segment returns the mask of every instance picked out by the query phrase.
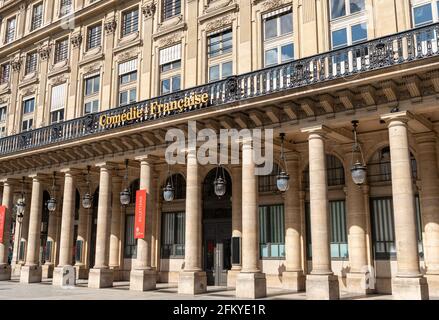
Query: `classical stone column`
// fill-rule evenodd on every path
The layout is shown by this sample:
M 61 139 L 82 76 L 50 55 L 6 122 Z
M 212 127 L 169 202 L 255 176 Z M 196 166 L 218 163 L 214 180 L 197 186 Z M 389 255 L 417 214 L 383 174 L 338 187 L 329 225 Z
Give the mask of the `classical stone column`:
M 120 249 L 121 237 L 120 233 L 121 215 L 121 211 L 120 195 L 122 184 L 122 178 L 115 176 L 112 180 L 112 199 L 111 222 L 110 240 L 109 257 L 109 265 L 110 269 L 114 271 L 114 280 L 120 280 L 120 271 L 122 266 L 120 264 Z
M 99 194 L 99 198 L 97 224 L 97 229 L 95 257 L 95 264 L 89 273 L 89 281 L 88 286 L 91 288 L 100 288 L 111 287 L 113 284 L 113 271 L 109 269 L 109 246 L 110 238 L 111 216 L 111 172 L 112 166 L 107 163 L 102 163 L 97 165 L 100 169 Z
M 42 270 L 40 265 L 39 267 L 39 254 L 40 244 L 41 224 L 43 200 L 43 191 L 41 177 L 37 175 L 32 175 L 32 193 L 30 205 L 29 226 L 27 244 L 26 260 L 25 265 L 21 268 L 20 281 L 22 283 L 32 283 L 41 282 L 42 276 Z
M 242 256 L 242 249 L 241 251 L 242 243 L 242 168 L 239 166 L 235 166 L 231 168 L 232 178 L 232 238 L 239 238 L 240 242 L 240 251 L 239 255 Z M 242 267 L 242 260 L 237 264 L 232 264 L 232 269 L 228 271 L 227 282 L 227 287 L 236 287 L 236 278 L 241 271 Z
M 207 288 L 207 280 L 206 273 L 202 271 L 201 251 L 202 245 L 201 241 L 202 237 L 201 233 L 202 231 L 201 190 L 201 186 L 198 167 L 196 147 L 190 146 L 187 156 L 186 204 L 185 245 L 185 257 L 184 270 L 179 275 L 178 292 L 181 294 L 198 294 L 206 292 Z
M 6 178 L 3 182 L 2 207 L 3 205 L 6 210 L 4 220 L 3 236 L 3 240 L 0 244 L 0 281 L 5 280 L 10 280 L 11 276 L 11 268 L 8 262 L 9 249 L 9 245 L 11 237 L 10 231 L 12 222 L 11 215 L 13 207 L 13 199 L 14 185 L 12 181 Z
M 87 261 L 86 256 L 87 258 L 87 250 L 89 243 L 88 238 L 88 227 L 91 214 L 91 209 L 85 209 L 81 203 L 79 210 L 78 234 L 76 241 L 82 243 L 82 248 L 81 253 L 80 260 L 75 262 L 76 273 L 77 279 L 88 279 L 88 268 Z
M 347 219 L 348 239 L 350 269 L 346 279 L 347 283 L 347 291 L 354 293 L 365 294 L 372 293 L 374 288 L 369 286 L 367 282 L 369 279 L 369 272 L 371 268 L 368 261 L 367 246 L 367 213 L 364 200 L 364 194 L 363 187 L 355 184 L 352 179 L 351 174 L 352 151 L 345 153 L 345 160 L 346 192 Z
M 58 201 L 57 206 L 55 212 L 50 213 L 48 225 L 47 243 L 51 243 L 50 259 L 46 261 L 42 268 L 42 278 L 53 278 L 53 273 L 55 266 L 56 254 L 59 243 L 57 243 L 57 230 L 59 221 L 59 212 L 62 205 L 59 200 L 60 192 L 55 192 L 55 197 Z
M 21 272 L 21 268 L 25 263 L 26 257 L 26 253 L 28 234 L 30 215 L 30 199 L 27 197 L 25 197 L 26 201 L 26 205 L 24 214 L 22 222 L 18 226 L 16 230 L 16 234 L 18 234 L 18 240 L 14 242 L 14 246 L 15 260 L 13 257 L 12 270 L 12 276 L 20 276 Z M 23 253 L 20 252 L 21 248 L 21 242 L 24 242 Z M 20 259 L 22 255 L 23 259 Z
M 437 143 L 438 139 L 436 133 L 432 132 L 417 134 L 416 139 L 418 150 L 419 176 L 421 181 L 420 198 L 421 209 L 424 232 L 424 259 L 427 271 L 426 275 L 428 286 L 430 296 L 439 296 L 439 215 L 438 211 L 439 205 L 439 180 L 437 152 Z
M 392 185 L 396 246 L 397 252 L 397 275 L 392 284 L 394 297 L 399 300 L 404 299 L 428 299 L 428 291 L 426 280 L 422 275 L 420 270 L 418 249 L 414 195 L 413 184 L 411 172 L 410 155 L 408 140 L 407 124 L 411 117 L 410 112 L 399 112 L 382 116 L 382 119 L 388 123 L 390 151 L 391 155 Z
M 74 231 L 74 227 L 76 195 L 75 179 L 73 171 L 69 169 L 64 171 L 64 189 L 62 206 L 61 229 L 59 251 L 59 265 L 54 269 L 53 280 L 53 285 L 59 286 L 63 286 L 63 276 L 72 269 L 72 254 Z M 71 282 L 70 285 L 74 285 Z
M 300 194 L 300 178 L 298 165 L 299 159 L 298 153 L 294 152 L 286 153 L 287 171 L 290 176 L 289 188 L 284 195 L 285 223 L 285 259 L 286 269 L 282 274 L 283 288 L 296 291 L 305 291 L 305 278 L 302 266 L 301 237 L 301 227 Z
M 151 252 L 152 244 L 151 246 L 152 232 L 152 220 L 154 212 L 153 189 L 153 165 L 149 156 L 140 157 L 135 159 L 140 161 L 140 190 L 146 190 L 146 218 L 145 220 L 146 224 L 144 232 L 144 239 L 137 239 L 137 256 L 134 267 L 130 274 L 130 290 L 142 291 L 153 290 L 156 288 L 156 273 L 151 266 Z
M 309 149 L 309 166 L 310 188 L 310 215 L 312 246 L 312 270 L 310 275 L 308 275 L 306 281 L 307 299 L 330 300 L 335 299 L 339 299 L 339 288 L 338 277 L 333 274 L 331 267 L 330 244 L 329 208 L 325 156 L 325 132 L 321 125 L 313 128 L 303 129 L 302 132 L 308 133 Z
M 264 273 L 261 273 L 259 266 L 259 218 L 258 195 L 258 190 L 257 177 L 255 173 L 256 166 L 254 160 L 253 142 L 251 138 L 245 138 L 242 143 L 242 268 L 240 273 L 237 277 L 236 284 L 236 297 L 251 299 L 261 298 L 266 296 L 266 278 Z

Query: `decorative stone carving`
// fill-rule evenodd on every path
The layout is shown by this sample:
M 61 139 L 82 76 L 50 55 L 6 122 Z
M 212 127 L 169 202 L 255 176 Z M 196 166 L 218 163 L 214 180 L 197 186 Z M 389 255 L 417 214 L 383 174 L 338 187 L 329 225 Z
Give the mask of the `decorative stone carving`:
M 232 24 L 234 18 L 232 14 L 230 14 L 216 19 L 206 24 L 206 32 L 210 32 L 224 27 Z
M 40 59 L 44 61 L 45 60 L 46 60 L 50 57 L 51 47 L 50 45 L 46 45 L 38 48 L 38 52 L 40 56 Z
M 180 41 L 183 36 L 181 32 L 177 32 L 177 33 L 171 35 L 163 38 L 160 40 L 159 45 L 161 47 L 169 46 L 176 43 Z
M 219 8 L 226 7 L 236 2 L 236 0 L 222 0 L 224 1 L 218 0 L 208 0 L 205 6 L 204 7 L 205 10 L 209 9 L 209 11 L 211 11 Z
M 72 34 L 71 41 L 71 42 L 74 48 L 78 48 L 81 45 L 83 37 L 82 38 L 82 34 L 78 33 L 73 35 Z
M 155 16 L 154 15 L 156 11 L 156 6 L 155 2 L 152 2 L 147 4 L 142 7 L 142 12 L 145 17 L 145 18 L 149 18 L 153 16 Z
M 258 5 L 258 4 L 263 2 L 262 7 L 263 7 L 263 11 L 267 11 L 275 8 L 280 6 L 284 4 L 284 0 L 252 0 L 252 4 L 254 5 Z
M 66 79 L 65 75 L 62 75 L 55 77 L 51 80 L 51 84 L 54 86 L 64 83 L 67 81 L 67 77 Z
M 23 90 L 22 93 L 23 96 L 29 96 L 35 94 L 36 90 L 35 86 L 30 86 L 32 87 L 28 87 Z
M 22 61 L 20 57 L 19 57 L 15 58 L 15 59 L 11 61 L 11 66 L 13 70 L 14 71 L 19 72 L 22 64 Z
M 107 21 L 105 22 L 104 27 L 105 30 L 107 34 L 111 34 L 115 33 L 117 26 L 117 22 L 114 18 L 113 20 Z
M 84 74 L 88 74 L 93 73 L 99 71 L 101 67 L 100 63 L 93 63 L 95 64 L 88 65 L 85 67 L 84 68 Z
M 139 57 L 138 56 L 138 52 L 134 50 L 132 50 L 130 51 L 124 52 L 120 54 L 117 57 L 118 62 L 128 60 Z

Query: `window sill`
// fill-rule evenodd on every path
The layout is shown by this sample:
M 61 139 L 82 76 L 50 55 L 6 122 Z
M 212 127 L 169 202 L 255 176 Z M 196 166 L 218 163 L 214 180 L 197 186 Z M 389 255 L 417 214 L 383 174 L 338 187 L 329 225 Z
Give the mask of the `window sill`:
M 259 259 L 264 261 L 265 260 L 269 261 L 272 260 L 281 260 L 283 261 L 287 259 L 284 257 L 260 257 Z

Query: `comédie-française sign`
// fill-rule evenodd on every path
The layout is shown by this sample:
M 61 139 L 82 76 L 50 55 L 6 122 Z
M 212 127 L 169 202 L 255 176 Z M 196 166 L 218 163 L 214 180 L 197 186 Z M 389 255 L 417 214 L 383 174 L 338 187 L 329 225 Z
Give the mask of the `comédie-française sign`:
M 190 95 L 180 99 L 173 100 L 169 102 L 160 103 L 159 101 L 154 101 L 144 105 L 135 105 L 126 109 L 123 112 L 116 114 L 109 113 L 99 115 L 99 126 L 103 128 L 110 128 L 117 127 L 132 123 L 137 121 L 141 121 L 171 114 L 187 112 L 186 111 L 198 109 L 207 105 L 209 101 L 209 93 L 191 93 Z

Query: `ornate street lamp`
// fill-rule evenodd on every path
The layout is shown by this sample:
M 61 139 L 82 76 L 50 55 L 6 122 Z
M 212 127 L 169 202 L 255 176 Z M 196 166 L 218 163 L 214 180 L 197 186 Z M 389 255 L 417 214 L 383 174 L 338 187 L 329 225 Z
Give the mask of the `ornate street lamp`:
M 359 186 L 364 184 L 366 180 L 367 176 L 367 168 L 364 159 L 362 150 L 360 145 L 358 141 L 357 133 L 357 129 L 359 121 L 355 120 L 352 121 L 354 137 L 354 143 L 352 151 L 351 170 L 351 175 L 354 183 Z M 355 158 L 358 153 L 361 155 L 361 162 L 359 158 L 355 159 Z
M 93 198 L 91 194 L 90 187 L 90 178 L 89 180 L 90 174 L 90 166 L 87 166 L 87 174 L 86 178 L 87 188 L 88 190 L 84 195 L 82 199 L 82 205 L 85 209 L 89 209 L 92 207 L 93 203 Z
M 172 178 L 169 162 L 168 164 L 168 177 L 166 185 L 163 189 L 163 199 L 167 202 L 171 202 L 174 200 L 175 196 L 175 190 L 173 182 L 173 176 Z
M 120 201 L 121 205 L 126 206 L 127 206 L 130 204 L 131 198 L 131 192 L 128 186 L 126 186 L 124 190 L 120 192 Z M 125 172 L 124 181 L 125 185 L 127 185 L 128 179 L 128 160 L 129 159 L 125 160 Z
M 227 190 L 227 183 L 225 174 L 225 170 L 224 168 L 220 162 L 220 157 L 218 157 L 219 164 L 216 169 L 216 177 L 213 183 L 214 185 L 214 190 L 215 194 L 219 197 L 221 197 L 225 195 Z M 221 150 L 221 146 L 219 144 L 218 146 L 218 150 Z
M 22 220 L 22 218 L 24 215 L 25 210 L 26 206 L 25 199 L 24 187 L 25 181 L 25 177 L 23 177 L 22 182 L 21 198 L 17 200 L 16 208 L 17 210 L 17 218 L 18 220 L 20 216 Z
M 279 170 L 276 181 L 277 187 L 280 192 L 286 192 L 289 188 L 289 180 L 290 178 L 288 173 L 283 169 L 279 165 Z M 285 133 L 281 133 L 280 135 L 281 141 L 281 154 L 280 158 L 283 163 L 284 168 L 286 168 L 286 163 L 284 151 L 284 145 Z
M 53 181 L 52 186 L 51 195 L 50 199 L 47 202 L 47 209 L 52 213 L 57 210 L 56 209 L 57 205 L 57 201 L 55 197 L 55 188 L 56 178 L 56 174 L 54 171 L 53 176 Z

